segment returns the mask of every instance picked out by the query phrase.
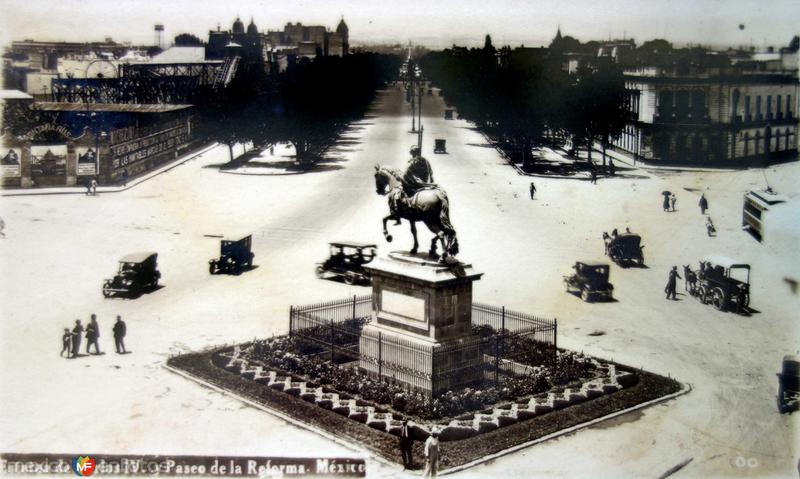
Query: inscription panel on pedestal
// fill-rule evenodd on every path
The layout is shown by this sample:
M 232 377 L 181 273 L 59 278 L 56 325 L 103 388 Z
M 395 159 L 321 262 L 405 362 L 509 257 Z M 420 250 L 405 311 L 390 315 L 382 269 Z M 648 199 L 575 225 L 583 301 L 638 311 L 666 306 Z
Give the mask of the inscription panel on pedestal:
M 425 308 L 425 299 L 385 290 L 381 291 L 381 311 L 400 318 L 424 323 L 426 321 Z

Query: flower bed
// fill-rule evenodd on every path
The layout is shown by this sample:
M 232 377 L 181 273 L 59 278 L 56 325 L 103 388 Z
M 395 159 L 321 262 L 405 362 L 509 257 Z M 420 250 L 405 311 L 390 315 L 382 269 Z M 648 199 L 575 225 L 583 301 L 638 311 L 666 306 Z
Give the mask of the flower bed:
M 420 420 L 436 420 L 452 418 L 467 412 L 477 411 L 504 401 L 508 401 L 545 392 L 557 385 L 565 385 L 571 382 L 594 379 L 601 371 L 607 373 L 597 361 L 573 352 L 559 352 L 555 365 L 531 367 L 529 373 L 517 377 L 504 375 L 504 380 L 499 384 L 483 384 L 479 387 L 447 392 L 432 401 L 425 395 L 408 391 L 400 384 L 390 381 L 379 381 L 356 369 L 342 367 L 320 357 L 318 347 L 305 341 L 284 336 L 255 342 L 241 352 L 243 359 L 262 366 L 275 369 L 329 386 L 335 390 L 357 395 L 366 400 L 389 407 L 396 412 Z M 518 339 L 515 348 L 529 347 L 528 358 L 539 360 L 543 355 L 532 341 L 526 343 Z
M 565 391 L 555 392 L 506 405 L 493 417 L 494 411 L 485 411 L 449 421 L 442 432 L 442 466 L 446 468 L 461 464 L 543 436 L 680 390 L 680 386 L 676 381 L 638 370 L 636 383 L 614 392 L 555 411 L 539 414 L 532 412 Z M 183 355 L 169 359 L 169 365 L 238 395 L 260 403 L 341 438 L 351 441 L 392 461 L 401 462 L 396 435 L 399 431 L 399 422 L 376 409 L 370 411 L 368 406 L 358 405 L 356 400 L 344 394 L 320 391 L 320 399 L 327 399 L 333 404 L 366 408 L 367 417 L 364 424 L 346 416 L 275 389 L 261 381 L 261 377 L 292 382 L 289 378 L 263 371 L 253 374 L 257 379 L 246 379 L 241 375 L 242 361 L 237 362 L 239 373 L 232 372 L 231 358 L 224 359 L 217 351 Z M 414 436 L 419 441 L 423 440 L 428 433 L 422 428 L 414 427 Z M 502 427 L 497 424 L 506 416 L 515 417 L 516 421 Z M 420 441 L 414 444 L 414 456 L 420 458 L 422 453 Z M 624 373 L 627 369 L 614 365 L 607 365 Z M 599 389 L 603 380 L 594 380 Z M 246 371 L 254 370 L 247 365 Z

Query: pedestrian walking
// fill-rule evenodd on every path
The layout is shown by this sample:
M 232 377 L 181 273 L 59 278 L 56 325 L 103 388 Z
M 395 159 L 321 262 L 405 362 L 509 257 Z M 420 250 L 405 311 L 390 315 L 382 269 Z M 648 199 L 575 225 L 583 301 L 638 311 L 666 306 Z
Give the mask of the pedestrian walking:
M 62 349 L 60 355 L 62 358 L 66 352 L 66 358 L 70 358 L 72 349 L 72 335 L 69 328 L 65 328 L 62 337 Z
M 677 199 L 677 198 L 674 193 L 670 196 L 670 200 L 671 210 L 673 212 L 677 211 L 675 210 L 675 206 Z
M 91 194 L 92 196 L 96 196 L 96 193 L 98 184 L 97 179 L 93 177 L 91 180 Z
M 608 255 L 610 243 L 611 243 L 611 238 L 608 234 L 607 232 L 603 232 L 603 237 L 605 252 L 606 255 Z
M 424 450 L 426 460 L 423 477 L 432 478 L 437 476 L 439 459 L 439 441 L 438 437 L 439 435 L 438 431 L 433 430 L 425 443 Z
M 536 190 L 536 188 L 533 181 L 530 184 L 530 199 L 533 201 Z
M 413 439 L 412 437 L 408 419 L 404 419 L 402 423 L 399 442 L 404 469 L 410 469 L 413 465 Z
M 99 329 L 99 325 L 97 322 L 96 315 L 92 313 L 91 318 L 89 323 L 86 328 L 86 340 L 87 338 L 86 353 L 91 355 L 90 349 L 93 344 L 95 348 L 95 354 L 100 354 L 99 346 L 98 341 L 100 334 Z
M 122 186 L 125 187 L 127 186 L 127 183 L 129 176 L 127 169 L 124 169 L 121 176 L 122 182 Z
M 126 324 L 119 315 L 116 317 L 116 321 L 113 327 L 113 335 L 115 342 L 116 352 L 119 354 L 125 354 L 126 352 L 124 342 L 124 338 L 126 335 Z
M 665 288 L 666 299 L 676 300 L 676 285 L 677 279 L 684 279 L 678 275 L 677 266 L 673 266 L 670 272 L 667 284 Z
M 615 164 L 613 163 L 613 159 L 609 158 L 608 170 L 610 176 L 615 176 Z
M 5 223 L 1 216 L 0 218 L 0 238 L 5 238 L 6 236 L 4 232 L 5 227 Z
M 80 347 L 82 336 L 84 329 L 79 319 L 75 319 L 75 326 L 72 330 L 71 335 L 72 349 L 72 353 L 71 358 L 75 358 L 79 356 Z
M 591 179 L 591 183 L 596 184 L 597 182 L 597 175 L 596 168 L 593 166 L 592 166 L 590 171 Z
M 667 191 L 663 191 L 662 194 L 664 198 L 663 199 L 663 210 L 664 212 L 668 212 L 670 208 L 670 200 L 671 192 Z
M 705 215 L 705 213 L 708 208 L 708 202 L 703 193 L 699 201 L 699 206 L 701 210 L 701 214 Z
M 84 181 L 84 185 L 86 189 L 85 195 L 87 196 L 91 195 L 92 191 L 92 182 L 93 181 L 88 178 L 87 177 Z

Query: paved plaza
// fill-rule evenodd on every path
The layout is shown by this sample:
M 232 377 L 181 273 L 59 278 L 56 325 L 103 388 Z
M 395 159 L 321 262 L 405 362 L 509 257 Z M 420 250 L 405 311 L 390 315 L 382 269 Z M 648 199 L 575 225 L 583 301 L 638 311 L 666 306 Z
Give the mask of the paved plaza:
M 228 147 L 220 146 L 129 189 L 90 197 L 78 194 L 0 197 L 0 215 L 6 221 L 5 239 L 0 240 L 0 267 L 4 273 L 0 292 L 1 330 L 0 451 L 23 452 L 311 456 L 367 454 L 331 441 L 175 375 L 161 367 L 171 354 L 287 333 L 289 306 L 368 293 L 369 288 L 316 279 L 315 263 L 327 257 L 328 241 L 349 240 L 378 243 L 380 253 L 412 247 L 407 223 L 391 227 L 394 243 L 384 241 L 380 221 L 388 212 L 386 198 L 375 194 L 374 165 L 403 167 L 415 138 L 401 88 L 391 87 L 381 93 L 365 118 L 351 126 L 321 165 L 307 173 L 287 168 L 266 151 L 261 166 L 223 173 L 218 167 L 228 161 Z M 691 457 L 680 477 L 795 475 L 800 447 L 798 415 L 778 415 L 775 399 L 781 357 L 799 352 L 798 297 L 783 278 L 800 271 L 796 243 L 762 245 L 740 230 L 743 193 L 769 185 L 786 196 L 800 195 L 800 164 L 795 162 L 762 169 L 727 171 L 683 171 L 642 169 L 618 163 L 618 176 L 592 183 L 585 179 L 536 178 L 536 200 L 528 198 L 529 177 L 518 174 L 470 123 L 444 119 L 441 97 L 427 94 L 423 104 L 423 154 L 431 163 L 436 181 L 447 191 L 461 249 L 459 257 L 486 274 L 474 287 L 475 300 L 558 319 L 559 346 L 676 378 L 693 388 L 687 395 L 457 473 L 453 477 L 655 477 Z M 752 265 L 751 316 L 720 312 L 687 295 L 679 281 L 678 302 L 663 299 L 669 268 L 692 265 L 711 254 L 723 254 Z M 602 232 L 627 228 L 643 237 L 646 268 L 610 269 L 616 302 L 590 304 L 564 292 L 562 280 L 576 260 L 603 259 Z M 162 288 L 135 300 L 103 299 L 101 287 L 126 252 L 158 251 Z M 256 268 L 239 276 L 209 276 L 207 261 L 219 254 L 219 235 L 252 234 Z M 79 319 L 86 323 L 91 313 L 99 315 L 101 355 L 68 360 L 58 357 L 61 331 Z M 127 322 L 129 355 L 115 355 L 111 327 L 117 313 Z M 399 468 L 368 459 L 368 477 L 407 477 Z M 709 238 L 697 202 L 704 191 L 719 234 Z M 660 206 L 664 189 L 677 194 L 677 212 L 665 214 Z M 446 138 L 448 154 L 433 154 L 434 138 Z M 421 249 L 428 246 L 430 234 L 419 224 Z

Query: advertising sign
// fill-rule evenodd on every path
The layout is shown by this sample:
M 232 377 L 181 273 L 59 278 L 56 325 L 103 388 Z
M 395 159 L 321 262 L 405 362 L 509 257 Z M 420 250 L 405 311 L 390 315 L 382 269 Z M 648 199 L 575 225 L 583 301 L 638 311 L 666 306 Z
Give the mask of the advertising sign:
M 19 177 L 21 174 L 20 164 L 21 158 L 21 148 L 14 148 L 0 147 L 0 171 L 2 171 L 2 177 Z
M 77 163 L 77 176 L 92 176 L 97 174 L 97 166 L 99 158 L 98 152 L 92 147 L 76 147 Z

